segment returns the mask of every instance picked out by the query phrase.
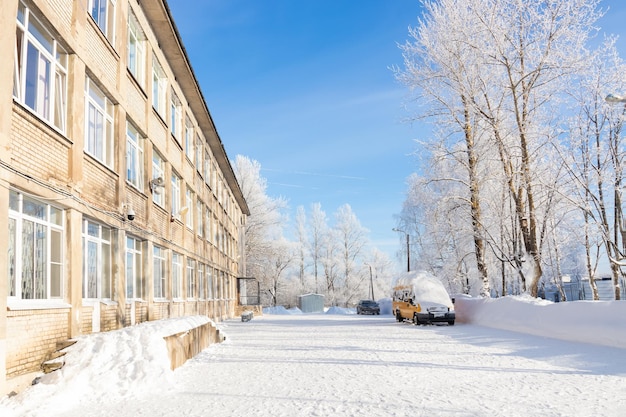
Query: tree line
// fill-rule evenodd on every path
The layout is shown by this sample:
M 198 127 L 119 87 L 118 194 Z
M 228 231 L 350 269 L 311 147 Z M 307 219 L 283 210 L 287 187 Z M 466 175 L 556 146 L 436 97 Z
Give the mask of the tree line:
M 266 180 L 262 177 L 260 162 L 238 154 L 232 165 L 251 213 L 244 227 L 244 255 L 246 268 L 245 276 L 256 278 L 260 284 L 262 304 L 268 306 L 297 306 L 297 296 L 307 294 L 324 294 L 326 306 L 352 307 L 360 299 L 372 297 L 372 292 L 379 297 L 387 296 L 390 284 L 391 263 L 387 256 L 370 245 L 367 229 L 363 227 L 349 205 L 345 204 L 338 208 L 330 220 L 320 203 L 313 203 L 308 211 L 302 206 L 297 207 L 293 222 L 287 216 L 288 201 L 282 197 L 276 198 L 268 196 Z
M 626 93 L 626 68 L 617 51 L 615 37 L 604 36 L 597 25 L 604 12 L 600 0 L 424 0 L 423 13 L 416 26 L 409 29 L 409 40 L 400 46 L 405 65 L 393 69 L 397 79 L 409 89 L 410 121 L 430 124 L 429 136 L 417 142 L 421 169 L 410 178 L 407 196 L 398 219 L 400 227 L 410 234 L 415 267 L 431 270 L 462 292 L 485 296 L 525 293 L 537 297 L 545 285 L 557 285 L 564 299 L 562 277 L 572 274 L 588 278 L 595 300 L 599 296 L 594 281 L 603 259 L 608 263 L 616 299 L 620 299 L 626 253 L 626 230 L 622 207 L 623 180 L 625 148 L 622 134 L 625 106 L 606 101 L 608 93 Z

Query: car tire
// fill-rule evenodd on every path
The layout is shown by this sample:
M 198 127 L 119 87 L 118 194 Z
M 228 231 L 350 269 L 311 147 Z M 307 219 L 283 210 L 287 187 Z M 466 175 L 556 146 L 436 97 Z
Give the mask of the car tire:
M 399 311 L 400 310 L 397 310 L 395 316 L 396 314 L 396 319 L 398 322 L 402 322 L 403 320 L 403 319 Z
M 416 326 L 420 324 L 420 323 L 417 313 L 414 313 L 413 320 L 413 322 Z
M 448 325 L 453 326 L 455 323 L 455 321 L 453 320 L 449 321 L 448 320 Z

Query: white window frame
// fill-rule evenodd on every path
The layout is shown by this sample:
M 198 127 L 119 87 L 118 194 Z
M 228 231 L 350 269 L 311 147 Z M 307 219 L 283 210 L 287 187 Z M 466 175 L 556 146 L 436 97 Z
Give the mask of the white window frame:
M 198 266 L 197 272 L 198 290 L 198 298 L 203 300 L 206 299 L 206 290 L 205 292 L 206 285 L 205 272 L 204 274 L 205 269 L 205 265 L 203 263 L 199 262 L 198 262 L 197 266 Z
M 204 167 L 204 180 L 206 185 L 210 187 L 211 185 L 211 158 L 209 153 L 208 150 L 205 150 Z
M 206 224 L 205 231 L 205 235 L 207 242 L 211 243 L 212 237 L 212 222 L 213 224 L 212 213 L 210 208 L 207 204 L 205 211 Z
M 115 12 L 116 0 L 88 0 L 88 12 L 104 35 L 109 41 L 111 45 L 114 45 L 115 37 Z
M 133 11 L 130 9 L 128 21 L 128 33 L 127 50 L 128 48 L 127 65 L 129 71 L 142 88 L 145 87 L 146 77 L 145 78 L 146 64 L 146 39 L 145 34 L 140 25 Z
M 144 191 L 144 151 L 143 147 L 144 141 L 138 130 L 131 122 L 127 121 L 126 124 L 127 125 L 126 134 L 127 138 L 126 143 L 126 181 L 140 191 Z
M 125 275 L 126 297 L 126 301 L 135 300 L 142 300 L 144 293 L 144 286 L 142 255 L 142 242 L 138 239 L 131 236 L 126 236 L 125 257 Z
M 176 219 L 180 220 L 181 198 L 181 179 L 176 173 L 172 172 L 171 179 L 171 192 L 172 196 L 171 203 L 171 215 Z
M 166 118 L 166 105 L 167 83 L 167 77 L 166 77 L 162 67 L 156 58 L 153 58 L 152 65 L 152 103 L 153 107 L 164 121 Z
M 172 87 L 170 95 L 170 129 L 171 133 L 178 143 L 182 145 L 183 133 L 184 126 L 183 125 L 183 114 L 181 101 L 179 99 L 173 88 Z
M 181 299 L 182 295 L 183 274 L 182 270 L 183 266 L 183 256 L 176 252 L 172 252 L 172 299 Z
M 162 300 L 166 299 L 167 289 L 167 250 L 159 246 L 155 245 L 153 247 L 153 296 L 154 300 Z
M 203 150 L 202 141 L 201 137 L 197 134 L 195 144 L 194 150 L 195 148 L 195 163 L 196 169 L 198 173 L 201 173 L 203 169 Z
M 194 148 L 195 150 L 194 141 L 194 130 L 193 125 L 190 118 L 186 116 L 185 123 L 185 131 L 184 140 L 185 154 L 189 161 L 194 165 Z
M 152 179 L 161 178 L 165 180 L 165 164 L 164 160 L 161 156 L 157 151 L 153 149 L 152 164 Z M 154 203 L 161 207 L 165 207 L 165 187 L 155 187 L 152 192 L 152 198 Z
M 112 102 L 107 97 L 92 81 L 89 77 L 86 77 L 85 88 L 85 152 L 92 156 L 99 161 L 108 167 L 112 167 L 113 163 L 113 147 L 114 111 Z
M 192 300 L 196 298 L 196 273 L 195 275 L 196 268 L 196 262 L 194 259 L 188 258 L 186 264 L 186 291 L 187 299 Z
M 196 202 L 196 209 L 197 225 L 196 229 L 198 237 L 203 238 L 204 236 L 204 220 L 203 222 L 204 216 L 203 218 L 204 210 L 204 206 L 201 200 L 198 198 Z
M 194 209 L 194 194 L 188 184 L 185 191 L 186 201 L 186 206 L 188 209 L 186 215 L 185 223 L 187 227 L 193 230 L 194 228 L 194 215 L 193 217 Z
M 13 93 L 15 100 L 26 106 L 46 122 L 62 133 L 66 133 L 67 105 L 67 53 L 59 43 L 50 33 L 42 22 L 32 13 L 30 9 L 20 2 L 18 6 L 16 43 L 14 53 L 14 84 Z
M 83 290 L 82 295 L 84 299 L 101 299 L 110 300 L 112 295 L 112 244 L 111 239 L 112 233 L 112 229 L 106 226 L 90 220 L 85 219 L 83 222 L 82 234 L 83 242 Z
M 62 299 L 64 292 L 64 255 L 63 251 L 65 235 L 65 214 L 63 210 L 14 190 L 9 190 L 9 236 L 8 263 L 6 267 L 8 272 L 8 279 L 7 292 L 9 300 L 39 300 Z M 28 236 L 33 237 L 29 242 Z
M 214 299 L 214 286 L 213 279 L 214 273 L 213 268 L 207 265 L 206 274 L 207 287 L 206 285 L 207 293 L 207 297 L 206 295 L 207 300 L 211 300 Z

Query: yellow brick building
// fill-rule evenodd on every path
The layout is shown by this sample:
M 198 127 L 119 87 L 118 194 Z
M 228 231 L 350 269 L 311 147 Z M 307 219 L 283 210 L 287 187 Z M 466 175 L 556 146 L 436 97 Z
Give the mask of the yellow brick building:
M 165 0 L 3 0 L 0 18 L 0 46 L 6 53 L 0 65 L 0 232 L 4 238 L 0 240 L 0 396 L 9 392 L 17 382 L 35 374 L 57 343 L 79 335 L 112 330 L 149 320 L 200 314 L 219 320 L 235 315 L 237 277 L 243 274 L 241 234 L 249 211 L 215 127 Z

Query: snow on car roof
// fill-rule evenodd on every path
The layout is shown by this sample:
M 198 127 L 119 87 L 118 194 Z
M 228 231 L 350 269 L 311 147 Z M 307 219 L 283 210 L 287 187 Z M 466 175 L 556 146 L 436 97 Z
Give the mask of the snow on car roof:
M 394 287 L 401 286 L 411 286 L 416 300 L 423 301 L 428 301 L 450 306 L 451 302 L 451 299 L 442 282 L 435 276 L 425 271 L 412 271 L 404 273 L 397 277 L 394 283 Z

